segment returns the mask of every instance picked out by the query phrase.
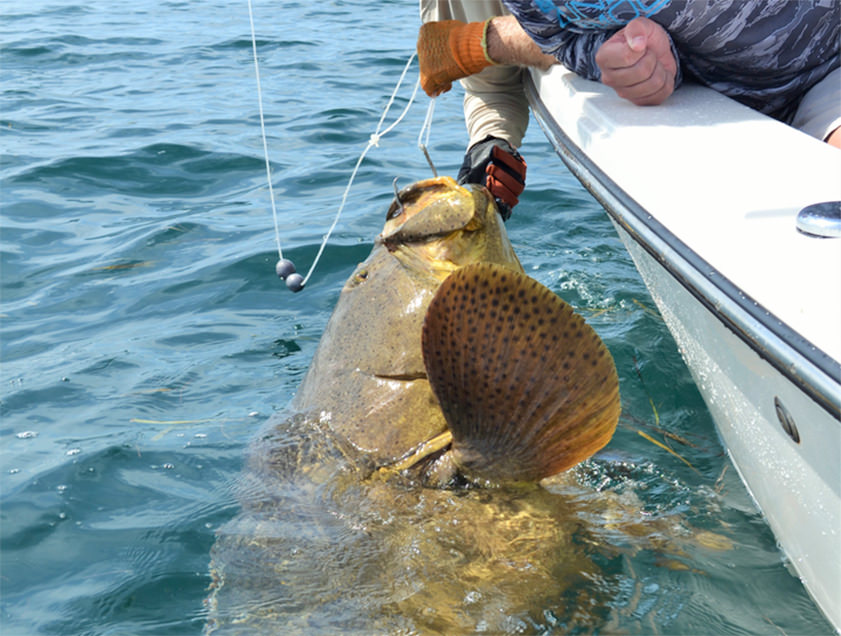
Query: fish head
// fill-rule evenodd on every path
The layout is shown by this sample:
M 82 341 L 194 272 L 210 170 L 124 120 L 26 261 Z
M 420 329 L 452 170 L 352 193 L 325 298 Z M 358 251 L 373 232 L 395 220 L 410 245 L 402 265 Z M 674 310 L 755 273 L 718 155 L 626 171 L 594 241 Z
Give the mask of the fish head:
M 508 238 L 502 219 L 493 197 L 485 187 L 475 184 L 460 186 L 450 177 L 436 177 L 411 184 L 400 191 L 388 210 L 385 226 L 377 239 L 391 254 L 408 265 L 426 271 L 441 280 L 460 267 L 475 262 L 491 262 L 507 265 L 518 270 L 522 269 Z

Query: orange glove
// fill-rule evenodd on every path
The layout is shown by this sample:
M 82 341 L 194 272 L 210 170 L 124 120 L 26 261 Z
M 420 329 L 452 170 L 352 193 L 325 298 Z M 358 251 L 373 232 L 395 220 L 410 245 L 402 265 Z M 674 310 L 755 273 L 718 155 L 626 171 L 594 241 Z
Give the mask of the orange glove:
M 421 85 L 428 96 L 433 97 L 450 90 L 453 81 L 475 74 L 487 67 L 495 64 L 487 54 L 487 31 L 490 19 L 483 22 L 466 23 L 456 20 L 449 20 L 425 23 L 420 28 L 417 46 Z

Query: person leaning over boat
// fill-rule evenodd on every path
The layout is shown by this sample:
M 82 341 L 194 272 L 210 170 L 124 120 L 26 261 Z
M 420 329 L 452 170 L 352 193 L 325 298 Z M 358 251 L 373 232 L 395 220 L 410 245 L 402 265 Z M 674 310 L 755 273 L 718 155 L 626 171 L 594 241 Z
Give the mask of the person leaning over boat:
M 759 111 L 841 148 L 841 4 L 836 0 L 627 0 L 619 4 L 605 0 L 502 0 L 524 31 L 519 37 L 528 36 L 540 49 L 583 77 L 610 85 L 620 96 L 640 105 L 660 104 L 688 77 Z
M 451 89 L 453 81 L 460 79 L 465 92 L 463 106 L 469 136 L 468 147 L 457 179 L 459 183 L 480 183 L 487 186 L 496 199 L 503 217 L 507 220 L 525 186 L 526 163 L 517 150 L 521 144 L 529 119 L 529 108 L 523 86 L 524 66 L 534 66 L 546 69 L 558 60 L 544 54 L 511 17 L 500 0 L 420 0 L 420 11 L 422 23 L 418 44 L 422 87 L 429 96 L 436 96 Z M 458 61 L 449 52 L 451 48 L 460 51 Z

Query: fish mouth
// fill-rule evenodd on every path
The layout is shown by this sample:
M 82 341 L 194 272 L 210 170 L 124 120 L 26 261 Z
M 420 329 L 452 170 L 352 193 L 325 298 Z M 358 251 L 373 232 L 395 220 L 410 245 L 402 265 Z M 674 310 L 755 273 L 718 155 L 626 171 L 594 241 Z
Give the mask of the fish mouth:
M 482 186 L 461 187 L 450 177 L 436 177 L 411 184 L 400 190 L 388 209 L 384 228 L 378 239 L 391 250 L 400 245 L 423 243 L 447 237 L 455 232 L 465 230 L 470 231 L 478 229 L 483 225 L 479 212 L 494 202 L 489 192 Z
M 439 196 L 444 195 L 454 190 L 464 190 L 450 177 L 437 177 L 414 182 L 398 191 L 386 214 L 386 221 L 392 221 L 403 215 L 409 215 L 403 219 L 404 223 L 411 215 L 424 207 L 417 205 L 422 198 Z
M 416 372 L 410 372 L 399 374 L 386 374 L 376 373 L 372 376 L 378 380 L 404 382 L 413 382 L 421 380 L 427 380 L 428 378 L 425 371 L 420 371 Z

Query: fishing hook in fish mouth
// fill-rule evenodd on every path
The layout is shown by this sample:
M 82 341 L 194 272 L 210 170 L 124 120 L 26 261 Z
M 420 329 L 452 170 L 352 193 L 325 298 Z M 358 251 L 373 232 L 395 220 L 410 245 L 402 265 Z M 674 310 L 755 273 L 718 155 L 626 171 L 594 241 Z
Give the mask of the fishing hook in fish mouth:
M 395 177 L 393 181 L 393 188 L 394 190 L 396 203 L 400 214 L 403 214 L 404 210 L 403 204 L 400 199 L 399 191 L 397 186 L 397 182 L 399 177 Z

